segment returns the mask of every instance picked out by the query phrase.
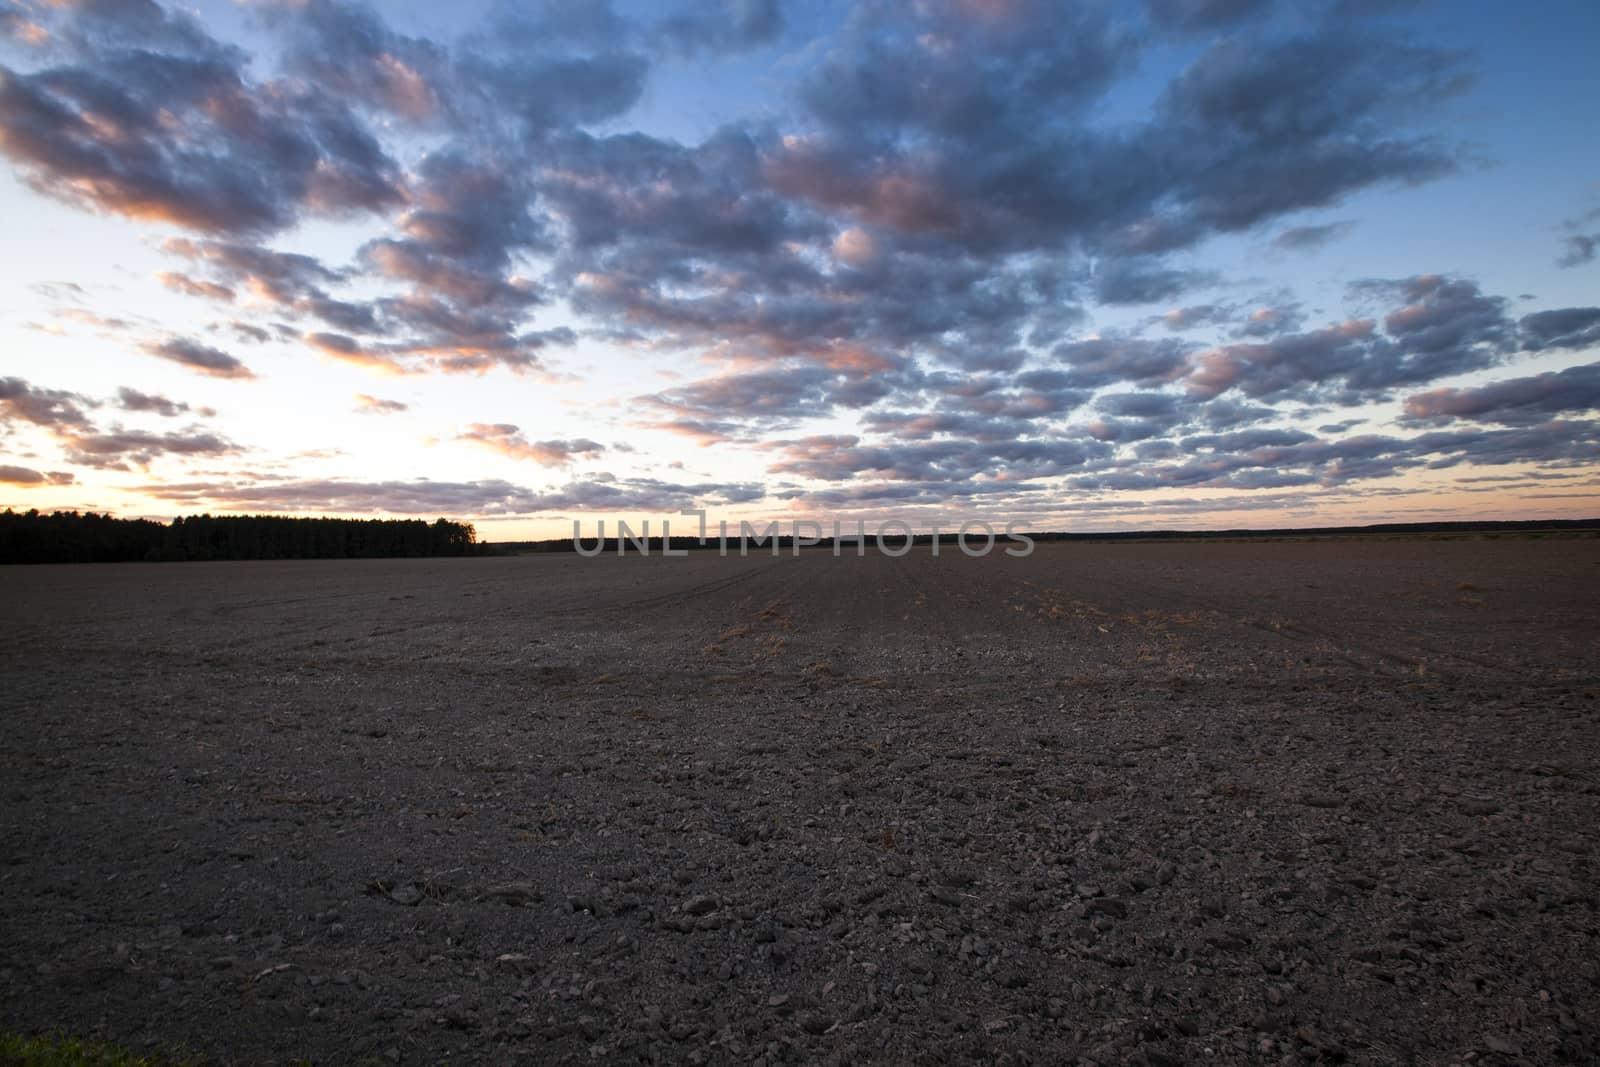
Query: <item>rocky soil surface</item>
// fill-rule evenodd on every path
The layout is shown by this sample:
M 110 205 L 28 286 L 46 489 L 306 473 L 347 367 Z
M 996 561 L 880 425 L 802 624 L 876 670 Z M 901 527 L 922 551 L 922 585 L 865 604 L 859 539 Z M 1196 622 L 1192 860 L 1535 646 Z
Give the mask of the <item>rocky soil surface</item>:
M 0 1027 L 98 1033 L 135 1048 L 181 1041 L 221 1062 L 584 1063 L 1600 1063 L 1600 540 L 1043 545 L 1028 559 L 909 556 L 585 560 L 573 557 L 0 569 Z

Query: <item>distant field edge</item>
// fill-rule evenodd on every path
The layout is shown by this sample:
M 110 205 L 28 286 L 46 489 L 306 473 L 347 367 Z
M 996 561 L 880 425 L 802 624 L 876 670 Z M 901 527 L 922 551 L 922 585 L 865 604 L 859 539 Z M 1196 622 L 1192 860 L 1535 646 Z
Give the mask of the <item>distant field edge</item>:
M 417 520 L 371 520 L 269 516 L 194 517 L 165 526 L 146 520 L 127 520 L 91 514 L 57 513 L 50 515 L 5 513 L 0 516 L 0 564 L 135 562 L 167 563 L 289 560 L 502 557 L 576 551 L 572 537 L 534 541 L 479 541 L 472 525 L 441 519 L 432 524 Z M 1600 538 L 1599 518 L 1573 520 L 1491 520 L 1285 528 L 1234 529 L 996 532 L 995 543 L 1002 546 L 1024 543 L 1293 542 L 1351 540 L 1570 539 Z M 627 538 L 633 555 L 644 545 L 650 553 L 719 550 L 744 554 L 793 550 L 794 535 L 765 535 L 754 538 L 728 537 L 725 543 L 715 538 L 672 537 L 668 547 L 661 537 Z M 860 537 L 802 539 L 799 547 L 826 550 L 859 547 Z M 581 540 L 586 555 L 620 553 L 617 537 Z M 951 531 L 936 536 L 939 545 L 958 545 L 958 533 Z M 936 535 L 925 533 L 912 536 L 913 545 L 931 546 Z M 903 547 L 904 534 L 889 534 L 884 543 Z M 969 531 L 969 538 L 981 542 L 982 534 Z M 879 536 L 869 533 L 865 539 L 871 545 Z
M 1001 542 L 1029 539 L 1037 543 L 1074 542 L 1143 542 L 1276 541 L 1495 538 L 1600 538 L 1600 518 L 1573 520 L 1497 520 L 1419 523 L 1392 523 L 1357 526 L 1198 530 L 1058 531 L 1030 531 L 996 538 Z M 557 553 L 574 551 L 571 537 L 536 541 L 485 541 L 478 546 L 487 554 Z M 718 548 L 718 540 L 675 536 L 671 540 L 672 549 L 706 550 Z M 756 540 L 749 547 L 754 551 L 791 548 L 795 540 L 789 536 Z M 834 546 L 834 538 L 824 538 L 814 543 L 808 538 L 803 545 L 823 549 Z M 958 535 L 949 532 L 938 537 L 941 545 L 956 545 Z M 913 544 L 930 545 L 934 539 L 931 534 L 914 535 Z M 605 538 L 603 553 L 617 552 L 617 538 Z M 586 551 L 595 552 L 596 541 L 591 536 L 582 540 Z M 730 536 L 726 542 L 730 549 L 742 547 L 744 540 Z M 661 549 L 661 537 L 647 539 L 653 552 Z M 896 545 L 903 544 L 903 536 L 891 535 L 887 540 Z M 839 544 L 855 546 L 856 538 L 841 538 Z

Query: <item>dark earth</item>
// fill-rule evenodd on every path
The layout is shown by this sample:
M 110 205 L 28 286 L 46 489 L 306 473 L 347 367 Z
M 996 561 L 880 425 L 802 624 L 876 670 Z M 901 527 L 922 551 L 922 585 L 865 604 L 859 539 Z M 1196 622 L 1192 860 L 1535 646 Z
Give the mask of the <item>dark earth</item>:
M 69 566 L 0 569 L 0 1028 L 99 1035 L 139 1051 L 180 1042 L 217 1062 L 588 1063 L 1600 1063 L 1600 539 L 1495 539 L 1042 545 L 1031 557 L 931 555 L 581 559 L 569 554 L 485 559 Z

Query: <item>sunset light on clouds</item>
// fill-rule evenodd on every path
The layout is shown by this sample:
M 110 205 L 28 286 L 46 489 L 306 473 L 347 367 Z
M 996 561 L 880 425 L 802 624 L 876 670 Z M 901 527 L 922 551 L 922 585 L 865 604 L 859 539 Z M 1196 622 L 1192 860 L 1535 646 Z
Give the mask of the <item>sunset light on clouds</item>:
M 1591 517 L 1600 513 L 1600 263 L 1600 7 L 1578 0 L 1538 4 L 1232 0 L 606 3 L 349 4 L 325 0 L 0 0 L 0 507 L 91 510 L 161 518 L 204 511 L 464 518 L 489 540 L 560 536 L 601 516 L 911 520 L 973 515 L 1043 529 L 1303 526 L 1398 521 Z

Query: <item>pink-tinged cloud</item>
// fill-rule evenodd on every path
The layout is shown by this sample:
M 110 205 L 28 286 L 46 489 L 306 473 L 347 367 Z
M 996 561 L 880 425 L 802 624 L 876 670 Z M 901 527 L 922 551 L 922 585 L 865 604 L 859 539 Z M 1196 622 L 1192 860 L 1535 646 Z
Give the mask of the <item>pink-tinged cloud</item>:
M 407 411 L 410 407 L 402 402 L 380 398 L 367 394 L 358 393 L 354 395 L 357 403 L 356 412 L 362 414 L 393 414 Z
M 832 248 L 834 255 L 843 262 L 857 266 L 870 262 L 876 254 L 876 245 L 870 233 L 865 229 L 858 227 L 850 227 L 840 232 L 833 241 Z
M 285 80 L 250 84 L 241 70 L 224 67 L 227 50 L 186 19 L 155 9 L 173 35 L 184 34 L 188 50 L 206 54 L 206 61 L 120 65 L 123 83 L 114 86 L 104 81 L 113 61 L 93 54 L 95 37 L 87 37 L 83 66 L 60 66 L 24 74 L 0 67 L 0 150 L 38 192 L 93 210 L 214 233 L 256 233 L 287 228 L 305 211 L 331 215 L 387 209 L 402 201 L 398 168 L 346 107 Z M 100 28 L 112 40 L 130 30 L 113 24 L 122 16 L 149 18 L 152 4 L 95 4 L 83 17 L 108 23 Z
M 1600 363 L 1569 367 L 1561 371 L 1505 380 L 1473 388 L 1439 388 L 1411 395 L 1405 402 L 1405 414 L 1409 419 L 1437 421 L 1464 418 L 1507 423 L 1528 423 L 1542 421 L 1563 413 L 1600 409 Z
M 687 438 L 702 447 L 708 447 L 734 439 L 740 429 L 735 423 L 719 422 L 687 418 L 676 419 L 653 421 L 643 421 L 632 423 L 635 428 L 660 431 Z
M 232 302 L 235 298 L 235 292 L 227 286 L 212 282 L 194 279 L 182 272 L 158 272 L 155 277 L 165 288 L 187 295 L 227 302 Z
M 763 160 L 763 176 L 778 192 L 836 210 L 848 211 L 866 223 L 912 235 L 955 231 L 962 223 L 962 206 L 958 199 L 942 189 L 933 177 L 905 169 L 885 169 L 880 165 L 864 165 L 855 160 L 834 153 L 809 139 L 790 137 Z
M 374 93 L 381 97 L 393 111 L 419 122 L 436 116 L 442 109 L 440 96 L 421 73 L 396 56 L 386 53 L 377 57 L 372 69 L 379 75 Z
M 303 336 L 304 342 L 322 354 L 335 360 L 393 375 L 406 375 L 410 370 L 385 353 L 368 347 L 350 336 L 327 332 L 310 332 Z
M 545 466 L 566 466 L 580 459 L 594 458 L 605 451 L 605 446 L 589 439 L 581 439 L 529 441 L 516 425 L 473 423 L 457 436 L 457 440 L 472 442 L 491 449 L 514 459 L 530 461 Z
M 1235 386 L 1245 387 L 1251 395 L 1263 395 L 1348 371 L 1358 366 L 1365 352 L 1363 345 L 1375 334 L 1372 320 L 1352 320 L 1306 334 L 1283 338 L 1270 342 L 1227 345 L 1201 353 L 1194 360 L 1186 382 L 1191 395 L 1211 398 Z

